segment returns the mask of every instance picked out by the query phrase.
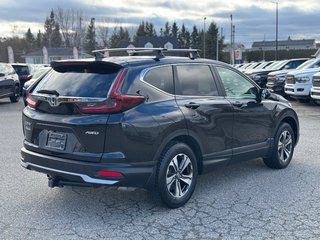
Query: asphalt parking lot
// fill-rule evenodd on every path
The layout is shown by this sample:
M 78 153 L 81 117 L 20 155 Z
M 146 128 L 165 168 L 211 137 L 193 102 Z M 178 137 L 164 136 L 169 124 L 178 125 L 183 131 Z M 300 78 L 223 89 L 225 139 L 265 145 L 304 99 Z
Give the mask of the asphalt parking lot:
M 187 205 L 178 209 L 170 210 L 162 206 L 156 205 L 149 193 L 141 189 L 91 188 L 72 187 L 48 189 L 45 175 L 25 170 L 20 165 L 20 150 L 23 138 L 21 123 L 22 102 L 12 104 L 1 98 L 0 103 L 0 211 L 0 239 L 141 239 L 310 239 L 320 239 L 320 231 L 320 107 L 296 102 L 292 102 L 300 118 L 301 137 L 292 161 L 288 168 L 283 170 L 272 170 L 266 167 L 260 159 L 253 160 L 209 173 L 200 177 L 194 194 Z

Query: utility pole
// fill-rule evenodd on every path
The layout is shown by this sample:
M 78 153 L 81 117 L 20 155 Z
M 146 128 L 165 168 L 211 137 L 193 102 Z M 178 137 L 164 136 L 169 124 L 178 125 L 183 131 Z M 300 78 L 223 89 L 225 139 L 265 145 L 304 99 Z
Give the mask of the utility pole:
M 216 59 L 218 62 L 219 58 L 219 28 L 217 32 L 216 47 Z
M 279 2 L 277 1 L 271 1 L 272 4 L 273 2 L 276 6 L 276 33 L 275 48 L 275 60 L 278 60 L 278 6 Z
M 204 55 L 203 56 L 205 59 L 206 55 L 206 38 L 205 40 L 206 34 L 206 26 L 205 25 L 206 17 L 204 17 L 204 23 L 203 38 L 203 49 Z
M 230 17 L 231 21 L 230 36 L 230 64 L 232 64 L 233 66 L 234 62 L 234 56 L 233 41 L 233 17 L 231 13 Z

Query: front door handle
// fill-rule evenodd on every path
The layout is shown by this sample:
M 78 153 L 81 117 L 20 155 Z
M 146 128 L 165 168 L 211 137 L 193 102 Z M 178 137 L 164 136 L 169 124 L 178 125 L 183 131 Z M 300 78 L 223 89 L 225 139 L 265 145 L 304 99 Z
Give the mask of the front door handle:
M 185 104 L 185 107 L 193 109 L 196 109 L 201 105 L 194 102 L 189 102 L 191 103 Z
M 236 107 L 239 107 L 240 108 L 244 106 L 246 104 L 239 101 L 236 101 L 232 104 Z

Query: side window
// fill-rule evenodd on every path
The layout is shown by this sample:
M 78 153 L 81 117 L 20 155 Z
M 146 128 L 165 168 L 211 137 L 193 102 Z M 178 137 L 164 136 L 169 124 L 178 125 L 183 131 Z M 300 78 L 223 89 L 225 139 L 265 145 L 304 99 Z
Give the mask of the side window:
M 180 95 L 201 96 L 217 96 L 218 94 L 217 88 L 211 71 L 208 65 L 195 65 L 181 65 L 177 66 L 177 70 L 178 82 L 177 87 L 176 94 Z
M 230 97 L 252 98 L 256 98 L 256 97 L 252 91 L 252 89 L 256 87 L 244 77 L 238 73 L 230 69 L 221 67 L 216 67 L 216 68 L 224 86 L 225 91 L 227 96 Z
M 154 68 L 149 71 L 148 71 L 143 80 L 148 83 L 157 88 L 168 93 L 172 94 L 174 93 L 173 80 L 173 75 L 172 66 L 165 66 L 161 67 L 158 67 Z

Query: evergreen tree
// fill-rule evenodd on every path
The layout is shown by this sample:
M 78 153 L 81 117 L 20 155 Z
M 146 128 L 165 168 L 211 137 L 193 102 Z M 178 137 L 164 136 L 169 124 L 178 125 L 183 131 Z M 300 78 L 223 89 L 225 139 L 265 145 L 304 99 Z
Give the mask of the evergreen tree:
M 62 45 L 62 36 L 60 32 L 60 27 L 58 23 L 55 23 L 55 28 L 53 30 L 51 40 L 51 47 L 61 47 Z
M 43 35 L 39 29 L 37 36 L 35 40 L 35 46 L 38 48 L 42 47 L 43 43 L 42 44 L 43 40 Z
M 179 29 L 176 23 L 177 22 L 174 22 L 171 29 L 171 35 L 169 35 L 175 38 L 178 38 L 178 35 Z
M 211 22 L 206 33 L 206 57 L 211 59 L 215 59 L 216 57 L 217 41 L 218 33 L 218 29 L 215 23 L 213 22 Z
M 164 32 L 164 36 L 166 37 L 170 37 L 171 35 L 171 25 L 170 27 L 169 22 L 166 22 Z
M 156 32 L 153 24 L 148 22 L 149 21 L 144 22 L 144 20 L 138 27 L 138 28 L 134 37 L 134 41 L 137 42 L 138 38 L 141 37 L 152 37 L 156 36 Z
M 35 43 L 35 39 L 29 27 L 25 35 L 26 46 L 25 51 L 27 52 L 31 51 L 34 47 Z
M 109 44 L 110 48 L 115 48 L 120 47 L 120 43 L 123 42 L 130 42 L 130 38 L 128 30 L 123 28 L 124 27 L 120 27 L 119 30 L 116 28 L 115 28 L 111 37 L 110 36 Z
M 95 19 L 93 18 L 91 18 L 91 20 L 86 32 L 84 47 L 85 50 L 90 53 L 93 51 L 91 50 L 95 50 L 97 43 L 96 44 L 95 27 Z
M 151 23 L 146 22 L 145 29 L 146 36 L 151 37 L 152 37 L 156 36 L 156 32 L 154 28 L 154 25 Z
M 50 16 L 46 18 L 44 26 L 45 31 L 42 37 L 42 44 L 47 47 L 51 48 L 52 47 L 61 47 L 62 45 L 62 36 L 60 30 L 60 26 L 55 20 L 55 15 L 53 10 L 51 10 L 50 15 Z
M 185 48 L 189 48 L 190 46 L 190 34 L 188 30 L 186 28 L 184 24 L 183 24 L 181 28 L 181 31 L 179 31 L 178 36 L 178 41 L 179 47 L 185 49 Z
M 146 36 L 146 30 L 145 32 L 146 26 L 146 25 L 144 21 L 142 21 L 138 27 L 138 28 L 134 37 L 134 41 L 137 42 L 138 38 L 139 37 Z
M 196 49 L 200 49 L 199 42 L 199 35 L 198 30 L 196 26 L 193 26 L 193 30 L 191 34 L 190 44 L 191 48 Z

